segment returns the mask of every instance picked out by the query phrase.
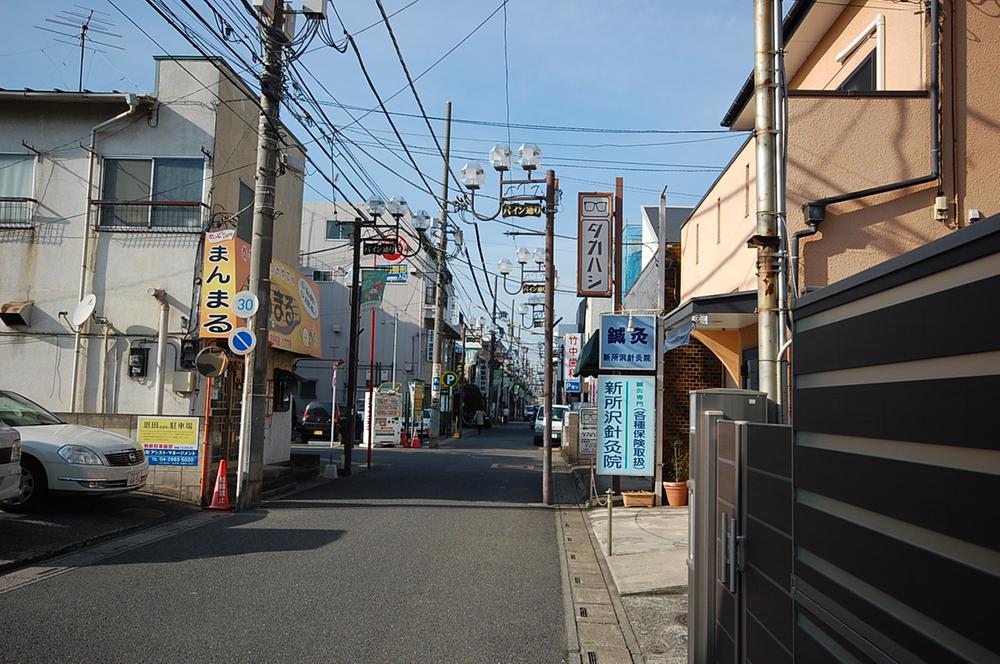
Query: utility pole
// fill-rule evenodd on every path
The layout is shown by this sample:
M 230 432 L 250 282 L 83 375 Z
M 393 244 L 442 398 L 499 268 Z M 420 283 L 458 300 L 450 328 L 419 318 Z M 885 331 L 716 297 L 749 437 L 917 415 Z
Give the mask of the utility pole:
M 755 62 L 754 74 L 755 90 L 756 212 L 756 233 L 748 243 L 757 249 L 758 294 L 757 299 L 759 371 L 759 390 L 766 393 L 772 404 L 779 401 L 777 379 L 778 305 L 777 269 L 779 241 L 777 231 L 775 90 L 776 86 L 773 0 L 754 0 Z
M 429 446 L 434 449 L 440 446 L 440 409 L 441 387 L 441 355 L 443 328 L 445 280 L 445 260 L 447 249 L 448 198 L 451 119 L 452 104 L 449 100 L 446 104 L 443 176 L 443 190 L 440 206 L 440 218 L 441 224 L 439 242 L 436 258 L 436 275 L 434 333 L 432 348 L 432 372 L 431 399 L 432 421 Z
M 615 182 L 614 207 L 614 250 L 613 254 L 614 268 L 613 310 L 615 314 L 621 314 L 623 310 L 623 177 L 616 177 Z M 612 488 L 615 493 L 621 492 L 621 476 L 612 474 Z M 662 235 L 663 225 L 662 219 L 660 224 Z M 616 370 L 615 375 L 621 374 Z
M 658 222 L 658 247 L 657 254 L 659 287 L 657 293 L 656 340 L 655 350 L 657 359 L 656 366 L 656 444 L 654 448 L 654 481 L 655 505 L 663 505 L 663 471 L 665 439 L 665 360 L 663 349 L 665 338 L 664 318 L 667 314 L 666 281 L 666 247 L 667 243 L 666 222 L 666 202 L 667 186 L 664 186 L 659 199 Z
M 542 496 L 543 504 L 552 505 L 552 426 L 553 404 L 553 352 L 554 298 L 555 271 L 554 266 L 554 221 L 557 184 L 554 171 L 550 169 L 546 175 L 546 207 L 545 248 L 546 264 L 545 315 L 545 345 L 544 362 L 545 366 L 544 387 L 544 450 Z
M 487 415 L 494 417 L 495 409 L 491 408 L 491 403 L 490 396 L 493 390 L 493 372 L 495 364 L 495 359 L 497 328 L 496 318 L 497 312 L 498 277 L 495 274 L 494 279 L 492 314 L 491 320 L 492 322 L 489 361 L 487 365 L 487 373 L 488 375 L 485 411 Z M 511 317 L 513 316 L 513 312 L 511 312 Z
M 360 270 L 362 235 L 362 219 L 356 217 L 353 227 L 352 240 L 353 246 L 352 267 L 350 331 L 348 358 L 347 391 L 347 420 L 343 444 L 343 475 L 347 476 L 351 475 L 352 452 L 356 434 L 357 406 L 357 383 L 360 324 Z
M 278 165 L 278 123 L 283 74 L 284 20 L 284 2 L 277 2 L 263 34 L 265 56 L 261 80 L 259 131 L 250 269 L 249 290 L 257 295 L 260 307 L 249 323 L 256 335 L 257 344 L 246 359 L 246 366 L 253 370 L 245 372 L 241 421 L 236 500 L 236 509 L 241 510 L 259 503 L 262 491 L 265 423 L 267 392 L 268 339 L 270 312 L 270 270 L 272 251 L 275 193 Z

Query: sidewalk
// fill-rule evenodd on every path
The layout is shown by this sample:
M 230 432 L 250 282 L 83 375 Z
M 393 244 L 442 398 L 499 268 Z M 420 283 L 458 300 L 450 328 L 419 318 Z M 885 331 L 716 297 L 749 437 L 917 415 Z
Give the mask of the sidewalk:
M 586 521 L 619 594 L 626 615 L 646 664 L 687 664 L 687 586 L 688 508 L 653 507 L 649 508 L 624 508 L 620 496 L 616 496 L 612 520 L 612 556 L 607 555 L 608 525 L 608 507 L 585 508 Z M 580 490 L 590 485 L 589 466 L 576 466 L 574 470 Z M 648 480 L 622 478 L 622 489 L 649 488 Z M 611 478 L 597 477 L 598 492 L 603 500 Z

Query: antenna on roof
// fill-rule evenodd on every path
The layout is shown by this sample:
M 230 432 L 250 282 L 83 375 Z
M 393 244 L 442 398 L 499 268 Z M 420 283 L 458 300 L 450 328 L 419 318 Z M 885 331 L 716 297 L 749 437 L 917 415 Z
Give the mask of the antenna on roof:
M 121 38 L 122 35 L 109 31 L 115 27 L 106 17 L 111 15 L 75 4 L 76 10 L 65 9 L 57 13 L 54 18 L 45 18 L 46 22 L 68 27 L 80 32 L 70 33 L 38 25 L 34 26 L 38 29 L 58 35 L 65 39 L 53 39 L 55 41 L 80 47 L 79 81 L 78 86 L 79 91 L 83 92 L 83 78 L 85 54 L 88 49 L 94 52 L 105 53 L 106 51 L 87 44 L 94 44 L 120 50 L 126 49 L 106 41 L 99 41 L 90 36 L 90 32 L 102 35 L 102 39 L 115 38 Z

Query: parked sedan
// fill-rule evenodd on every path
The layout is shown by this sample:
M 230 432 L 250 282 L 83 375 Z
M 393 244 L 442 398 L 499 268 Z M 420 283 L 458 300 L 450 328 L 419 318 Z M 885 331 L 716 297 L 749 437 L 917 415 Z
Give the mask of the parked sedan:
M 130 438 L 98 429 L 67 423 L 25 397 L 12 392 L 0 390 L 0 422 L 16 429 L 21 437 L 20 490 L 17 495 L 0 503 L 4 511 L 27 512 L 39 506 L 49 494 L 105 495 L 130 491 L 140 488 L 146 481 L 148 466 L 142 447 Z
M 0 501 L 12 498 L 19 494 L 21 473 L 20 462 L 20 436 L 17 430 L 4 424 L 0 423 Z

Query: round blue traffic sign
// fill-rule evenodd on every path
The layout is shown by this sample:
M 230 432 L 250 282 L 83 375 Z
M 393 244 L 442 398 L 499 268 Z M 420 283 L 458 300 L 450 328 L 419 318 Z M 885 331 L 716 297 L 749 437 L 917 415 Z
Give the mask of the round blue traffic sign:
M 234 330 L 229 337 L 229 346 L 232 352 L 238 355 L 247 355 L 252 351 L 256 344 L 256 336 L 250 329 L 243 327 Z

